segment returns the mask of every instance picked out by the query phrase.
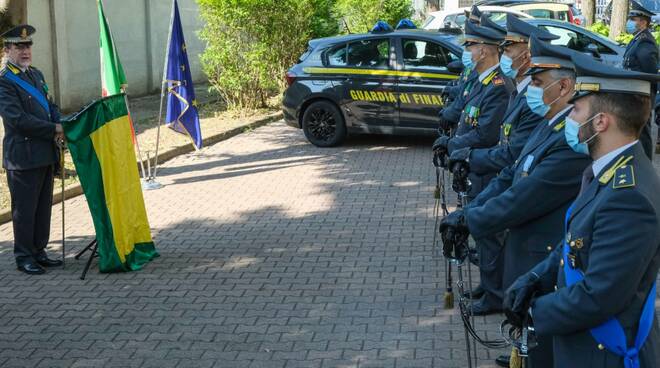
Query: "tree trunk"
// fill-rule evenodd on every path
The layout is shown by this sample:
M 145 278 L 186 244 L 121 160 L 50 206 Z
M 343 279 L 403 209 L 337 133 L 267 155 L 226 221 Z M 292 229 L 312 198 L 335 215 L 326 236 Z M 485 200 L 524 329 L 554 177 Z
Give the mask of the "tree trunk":
M 427 12 L 431 12 L 440 10 L 441 2 L 441 0 L 425 0 L 425 10 L 426 8 Z
M 627 19 L 628 12 L 629 8 L 629 4 L 628 0 L 612 0 L 613 2 L 611 16 L 611 20 L 609 38 L 615 40 L 620 34 L 625 32 L 625 26 Z
M 591 26 L 595 21 L 595 17 L 596 9 L 595 10 L 596 1 L 594 0 L 583 0 L 582 3 L 582 7 L 581 11 L 585 18 L 585 23 L 583 26 L 587 28 Z

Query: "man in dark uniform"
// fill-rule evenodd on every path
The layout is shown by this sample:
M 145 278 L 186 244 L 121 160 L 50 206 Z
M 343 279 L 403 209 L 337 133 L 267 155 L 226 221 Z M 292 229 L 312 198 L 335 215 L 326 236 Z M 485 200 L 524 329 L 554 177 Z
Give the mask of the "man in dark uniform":
M 547 119 L 536 127 L 513 165 L 503 169 L 495 180 L 464 210 L 452 213 L 441 222 L 440 232 L 452 231 L 463 233 L 470 233 L 475 239 L 506 230 L 509 231 L 504 248 L 504 269 L 502 285 L 505 289 L 521 275 L 527 272 L 547 256 L 562 236 L 555 229 L 562 224 L 564 213 L 579 191 L 580 175 L 589 162 L 587 155 L 574 152 L 567 143 L 564 132 L 565 119 L 571 108 L 569 101 L 574 93 L 575 77 L 571 57 L 576 52 L 565 47 L 551 45 L 541 41 L 532 35 L 530 39 L 530 49 L 532 56 L 531 69 L 527 72 L 533 78 L 527 92 L 527 100 L 531 110 Z M 541 340 L 530 356 L 530 367 L 552 367 L 552 339 Z M 500 356 L 498 363 L 508 363 L 506 358 Z M 445 251 L 451 253 L 451 248 Z
M 454 137 L 444 136 L 437 139 L 433 146 L 433 151 L 443 151 L 449 154 L 454 150 L 466 147 L 481 148 L 492 147 L 497 143 L 501 122 L 507 106 L 508 94 L 506 83 L 499 68 L 499 57 L 498 48 L 499 44 L 504 38 L 505 32 L 467 22 L 464 45 L 468 54 L 475 64 L 474 70 L 478 75 L 477 81 L 467 97 Z M 472 185 L 468 194 L 468 198 L 474 198 L 481 190 L 492 176 L 470 176 Z
M 478 73 L 474 70 L 474 66 L 469 53 L 462 54 L 462 61 L 464 68 L 459 77 L 458 82 L 455 86 L 451 86 L 447 87 L 447 93 L 451 101 L 441 110 L 439 115 L 440 121 L 440 127 L 442 131 L 447 131 L 456 126 L 460 117 L 462 111 L 465 105 L 465 100 L 470 93 L 478 77 Z M 467 23 L 480 24 L 481 12 L 477 6 L 473 5 L 467 17 L 464 27 Z
M 628 21 L 626 25 L 627 32 L 634 34 L 633 40 L 627 45 L 623 60 L 623 67 L 628 70 L 637 71 L 652 74 L 656 74 L 658 70 L 658 47 L 649 27 L 654 13 L 644 8 L 637 1 L 631 1 L 631 9 L 628 15 Z M 651 135 L 651 120 L 650 118 L 640 137 L 640 140 L 645 152 L 651 160 L 653 156 L 653 141 Z M 655 97 L 656 89 L 654 85 L 651 96 Z
M 659 75 L 625 71 L 600 64 L 580 54 L 574 57 L 578 78 L 574 100 L 575 108 L 567 120 L 567 141 L 578 152 L 587 152 L 594 162 L 583 172 L 581 192 L 565 215 L 565 221 L 555 229 L 562 234 L 562 239 L 547 259 L 519 278 L 507 292 L 505 303 L 507 314 L 515 322 L 530 311 L 535 333 L 539 336 L 554 337 L 555 367 L 642 368 L 658 367 L 660 363 L 660 329 L 655 315 L 656 281 L 660 264 L 660 181 L 639 140 L 641 131 L 649 116 L 653 100 L 650 95 L 652 85 L 660 81 Z
M 20 25 L 2 34 L 4 41 L 4 56 L 3 67 L 0 71 L 0 115 L 2 119 L 5 133 L 3 141 L 3 166 L 6 170 L 11 199 L 11 205 L 14 235 L 14 254 L 18 269 L 28 274 L 43 274 L 46 267 L 62 266 L 62 261 L 49 259 L 45 251 L 49 238 L 54 176 L 54 169 L 58 162 L 57 140 L 63 141 L 62 127 L 59 123 L 59 110 L 48 98 L 48 88 L 40 71 L 31 66 L 32 58 L 31 51 L 32 41 L 31 36 L 36 30 L 30 25 Z
M 531 55 L 528 47 L 530 34 L 535 34 L 540 40 L 549 41 L 559 37 L 533 26 L 510 14 L 507 17 L 507 33 L 503 42 L 504 52 L 500 60 L 500 67 L 506 76 L 516 80 L 516 87 L 510 97 L 508 107 L 503 119 L 498 145 L 490 148 L 476 148 L 466 147 L 452 152 L 448 166 L 453 168 L 458 162 L 469 171 L 479 175 L 495 175 L 515 161 L 531 133 L 538 124 L 543 121 L 544 117 L 532 112 L 526 101 L 527 88 L 531 80 L 531 76 L 525 74 L 530 67 Z M 478 253 L 481 287 L 472 293 L 472 297 L 481 299 L 473 304 L 472 309 L 476 315 L 486 314 L 500 311 L 504 292 L 502 288 L 503 258 L 502 251 L 504 232 L 476 240 Z

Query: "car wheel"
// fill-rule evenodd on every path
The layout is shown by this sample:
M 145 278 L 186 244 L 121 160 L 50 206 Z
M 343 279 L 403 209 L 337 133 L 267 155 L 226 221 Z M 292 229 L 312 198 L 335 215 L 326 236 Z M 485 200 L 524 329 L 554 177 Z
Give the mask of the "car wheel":
M 338 108 L 333 104 L 327 101 L 318 101 L 312 103 L 305 111 L 303 115 L 302 125 L 303 131 L 307 139 L 314 145 L 320 147 L 331 147 L 340 144 L 346 136 L 346 126 L 342 115 Z

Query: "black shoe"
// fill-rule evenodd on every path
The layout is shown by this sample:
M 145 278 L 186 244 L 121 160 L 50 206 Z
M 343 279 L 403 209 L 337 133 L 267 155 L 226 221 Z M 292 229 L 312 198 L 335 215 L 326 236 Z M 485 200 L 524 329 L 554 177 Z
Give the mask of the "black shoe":
M 472 290 L 471 299 L 476 300 L 480 299 L 484 294 L 485 292 L 483 288 L 482 288 L 480 284 L 479 286 Z M 466 298 L 470 298 L 470 293 L 466 291 L 463 296 Z
M 507 368 L 511 367 L 510 366 L 510 356 L 508 355 L 500 355 L 502 356 L 498 356 L 495 361 L 497 366 Z
M 46 256 L 42 258 L 37 259 L 37 262 L 40 266 L 45 267 L 58 267 L 63 265 L 63 262 L 60 260 L 54 260 L 50 259 Z
M 473 302 L 469 307 L 468 305 L 468 311 L 471 311 L 474 316 L 484 316 L 493 314 L 497 314 L 502 312 L 502 306 L 491 305 L 488 303 L 484 302 L 483 298 L 478 301 Z
M 29 262 L 22 265 L 18 266 L 17 267 L 18 270 L 27 274 L 32 275 L 38 275 L 46 273 L 45 269 L 38 264 L 36 263 Z

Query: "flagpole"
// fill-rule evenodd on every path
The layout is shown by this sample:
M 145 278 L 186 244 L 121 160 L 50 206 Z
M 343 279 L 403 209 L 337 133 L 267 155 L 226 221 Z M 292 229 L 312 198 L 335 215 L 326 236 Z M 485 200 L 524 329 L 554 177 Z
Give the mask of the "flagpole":
M 154 188 L 146 188 L 149 189 L 157 189 L 163 186 L 156 181 L 158 165 L 158 159 L 160 135 L 160 130 L 162 123 L 163 108 L 167 83 L 166 79 L 168 62 L 168 54 L 170 49 L 175 8 L 175 0 L 173 0 L 170 21 L 170 25 L 168 35 L 168 39 L 165 54 L 162 78 L 161 87 L 161 94 L 159 112 L 157 130 L 157 136 L 153 176 L 148 179 L 154 184 Z
M 135 124 L 133 124 L 134 130 L 135 145 L 138 153 L 138 157 L 142 173 L 145 180 L 148 180 L 145 170 L 142 156 L 138 138 L 137 129 L 135 129 Z M 122 86 L 121 91 L 124 95 L 125 104 L 126 106 L 128 115 L 132 121 L 129 103 L 126 92 L 126 88 Z

